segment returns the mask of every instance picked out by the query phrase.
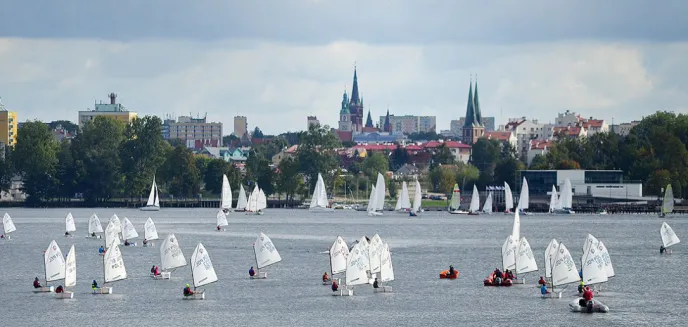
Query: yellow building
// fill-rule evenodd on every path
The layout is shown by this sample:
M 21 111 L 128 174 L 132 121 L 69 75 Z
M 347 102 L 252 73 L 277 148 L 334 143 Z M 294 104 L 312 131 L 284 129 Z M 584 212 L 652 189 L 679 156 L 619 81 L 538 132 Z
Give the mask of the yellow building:
M 128 111 L 122 104 L 116 103 L 116 94 L 113 93 L 109 94 L 110 103 L 95 103 L 95 110 L 79 111 L 78 123 L 81 128 L 87 122 L 92 120 L 98 116 L 102 116 L 109 117 L 122 122 L 127 123 L 137 117 L 137 113 L 132 111 Z
M 16 145 L 17 127 L 18 123 L 17 118 L 17 113 L 12 111 L 7 111 L 4 107 L 0 100 L 0 142 L 3 142 L 4 144 L 13 146 Z

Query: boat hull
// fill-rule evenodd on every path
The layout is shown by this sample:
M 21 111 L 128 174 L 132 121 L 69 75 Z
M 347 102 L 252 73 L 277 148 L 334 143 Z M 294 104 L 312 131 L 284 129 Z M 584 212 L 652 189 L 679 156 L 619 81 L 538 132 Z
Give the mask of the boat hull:
M 33 293 L 47 293 L 54 292 L 54 286 L 47 286 L 45 287 L 35 288 L 33 289 Z
M 201 292 L 196 292 L 191 295 L 184 295 L 183 299 L 186 300 L 204 300 L 205 298 L 205 291 Z
M 309 211 L 314 212 L 334 212 L 335 210 L 334 208 L 320 207 L 313 207 L 309 208 Z
M 333 292 L 332 296 L 353 296 L 353 289 L 340 289 L 338 290 Z
M 381 286 L 377 288 L 372 289 L 374 290 L 374 293 L 391 293 L 392 291 L 392 287 L 390 286 Z
M 584 300 L 582 298 L 578 298 L 570 303 L 569 304 L 570 310 L 573 312 L 594 313 L 596 312 L 601 313 L 605 313 L 609 312 L 609 307 L 596 300 L 592 300 L 587 302 L 585 307 L 580 305 L 580 300 Z
M 562 297 L 562 291 L 558 291 L 556 292 L 552 292 L 545 294 L 541 294 L 541 297 L 544 298 L 561 299 Z
M 575 211 L 574 211 L 570 209 L 557 209 L 552 212 L 555 214 L 562 214 L 566 215 L 566 214 L 570 215 L 571 214 L 575 214 Z
M 459 277 L 459 272 L 458 270 L 454 270 L 454 273 L 451 277 L 449 274 L 449 270 L 444 270 L 446 271 L 442 271 L 439 276 L 440 279 L 455 279 Z
M 159 211 L 160 209 L 160 207 L 154 206 L 145 206 L 140 208 L 140 211 Z
M 159 280 L 170 279 L 171 277 L 171 272 L 162 272 L 158 275 L 156 275 L 150 274 L 150 276 L 154 279 Z
M 449 213 L 452 214 L 460 214 L 465 215 L 469 214 L 468 211 L 458 210 L 449 210 Z
M 88 239 L 97 240 L 102 239 L 102 236 L 100 235 L 93 236 L 87 235 L 89 236 L 84 237 Z
M 70 291 L 64 291 L 61 293 L 56 293 L 56 298 L 59 299 L 73 299 L 74 295 L 74 293 Z
M 518 278 L 520 279 L 515 279 L 511 280 L 512 284 L 525 284 L 525 279 L 523 278 Z
M 254 276 L 250 276 L 251 279 L 266 279 L 267 277 L 267 272 L 257 272 Z
M 113 290 L 113 288 L 111 287 L 103 286 L 103 287 L 92 289 L 92 294 L 112 294 Z
M 369 211 L 368 214 L 368 216 L 382 216 L 383 214 L 381 212 L 373 211 Z

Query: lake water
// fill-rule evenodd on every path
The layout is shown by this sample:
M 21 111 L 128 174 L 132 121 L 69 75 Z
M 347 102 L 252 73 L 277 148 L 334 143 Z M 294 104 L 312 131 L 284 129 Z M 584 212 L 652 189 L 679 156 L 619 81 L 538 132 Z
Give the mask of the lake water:
M 527 274 L 527 284 L 506 288 L 484 287 L 481 281 L 496 267 L 501 266 L 500 246 L 511 231 L 513 218 L 502 214 L 469 217 L 433 212 L 414 218 L 390 212 L 381 217 L 369 217 L 363 212 L 310 213 L 304 210 L 268 210 L 264 216 L 251 216 L 232 212 L 225 232 L 214 232 L 216 211 L 205 209 L 167 209 L 151 213 L 121 209 L 71 210 L 78 227 L 74 238 L 64 238 L 64 218 L 69 210 L 57 209 L 34 210 L 13 209 L 8 211 L 17 228 L 10 241 L 0 241 L 0 313 L 4 326 L 70 326 L 95 324 L 145 326 L 231 325 L 236 326 L 484 326 L 581 326 L 644 325 L 685 326 L 688 312 L 685 278 L 688 249 L 681 243 L 674 246 L 672 255 L 659 256 L 661 219 L 648 215 L 622 216 L 521 216 L 521 235 L 527 237 L 537 258 L 540 272 Z M 219 281 L 206 287 L 206 301 L 182 301 L 182 289 L 191 279 L 190 268 L 184 267 L 174 272 L 171 280 L 157 281 L 149 277 L 150 266 L 160 264 L 159 248 L 121 247 L 129 278 L 114 283 L 113 295 L 90 295 L 90 281 L 95 278 L 102 284 L 102 258 L 96 252 L 102 241 L 86 239 L 88 217 L 94 212 L 99 215 L 104 228 L 112 213 L 131 219 L 142 238 L 144 222 L 148 216 L 153 218 L 161 238 L 171 231 L 176 234 L 187 260 L 198 242 L 202 242 L 211 256 Z M 595 297 L 610 307 L 610 313 L 581 314 L 569 312 L 568 304 L 574 297 L 575 285 L 571 285 L 561 300 L 542 299 L 534 283 L 544 271 L 544 250 L 552 236 L 567 246 L 578 264 L 588 232 L 603 240 L 609 250 L 616 274 L 605 287 L 609 292 Z M 321 275 L 330 268 L 328 256 L 323 253 L 339 234 L 349 243 L 363 235 L 372 237 L 376 232 L 390 245 L 396 280 L 391 283 L 395 293 L 374 294 L 369 286 L 356 287 L 354 297 L 333 297 L 328 286 L 321 285 Z M 43 251 L 52 239 L 56 240 L 65 255 L 73 243 L 77 253 L 77 283 L 74 300 L 56 300 L 53 294 L 33 294 L 31 286 L 34 276 L 44 280 Z M 255 264 L 252 243 L 261 231 L 269 235 L 284 260 L 267 269 L 269 280 L 249 280 L 247 270 Z M 688 238 L 688 225 L 683 218 L 666 218 L 679 237 Z M 437 275 L 451 264 L 461 272 L 458 280 L 440 280 Z

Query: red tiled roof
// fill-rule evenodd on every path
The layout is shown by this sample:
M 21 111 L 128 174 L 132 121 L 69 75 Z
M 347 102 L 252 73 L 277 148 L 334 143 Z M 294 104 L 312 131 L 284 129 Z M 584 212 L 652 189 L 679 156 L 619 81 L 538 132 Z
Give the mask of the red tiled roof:
M 352 141 L 353 137 L 353 133 L 350 131 L 346 131 L 336 130 L 336 133 L 341 141 Z
M 533 150 L 543 150 L 552 146 L 553 143 L 549 140 L 545 141 L 531 140 L 530 143 L 530 149 Z
M 396 149 L 397 145 L 395 144 L 367 144 L 365 145 L 357 145 L 352 148 L 355 149 L 364 149 L 367 151 L 383 151 L 387 150 L 388 151 L 392 151 Z
M 285 153 L 289 153 L 291 154 L 296 153 L 296 152 L 298 149 L 298 145 L 294 145 L 290 147 L 285 150 Z
M 415 144 L 410 144 L 412 145 L 408 145 L 404 148 L 408 151 L 420 151 L 424 148 L 420 146 Z
M 603 126 L 604 120 L 600 120 L 590 119 L 582 123 L 582 126 L 585 128 L 589 128 L 591 127 L 596 128 L 600 128 Z
M 519 121 L 514 121 L 510 122 L 505 125 L 505 129 L 510 130 L 515 130 L 518 126 L 524 122 L 525 122 L 525 120 L 521 120 Z
M 470 149 L 471 147 L 470 145 L 466 144 L 456 141 L 448 141 L 444 142 L 434 141 L 430 141 L 422 145 L 425 148 L 436 148 L 443 144 L 448 148 L 465 148 Z
M 580 127 L 576 127 L 567 126 L 563 127 L 555 127 L 553 128 L 553 132 L 556 136 L 556 134 L 560 134 L 562 133 L 569 136 L 576 136 L 580 135 L 582 131 Z
M 508 142 L 512 135 L 512 132 L 508 131 L 508 132 L 497 131 L 494 131 L 490 132 L 485 132 L 484 136 L 489 139 L 494 139 L 496 140 Z

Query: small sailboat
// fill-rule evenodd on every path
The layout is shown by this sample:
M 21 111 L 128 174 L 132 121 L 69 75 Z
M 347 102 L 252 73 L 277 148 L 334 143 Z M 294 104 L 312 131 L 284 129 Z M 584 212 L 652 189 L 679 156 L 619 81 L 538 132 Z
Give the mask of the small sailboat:
M 550 293 L 542 295 L 543 297 L 552 298 L 561 298 L 561 295 L 565 288 L 555 292 L 556 287 L 580 282 L 581 278 L 580 277 L 574 261 L 569 251 L 563 243 L 559 243 L 550 262 L 552 281 Z
M 492 198 L 492 192 L 489 192 L 487 197 L 483 205 L 482 213 L 489 214 L 493 213 L 492 212 L 493 201 Z
M 253 245 L 254 249 L 254 253 L 256 261 L 256 271 L 254 276 L 251 276 L 252 279 L 263 279 L 267 278 L 267 272 L 259 270 L 269 266 L 277 263 L 281 261 L 282 259 L 270 238 L 268 236 L 261 232 L 256 240 Z
M 415 190 L 412 209 L 410 213 L 409 212 L 410 216 L 417 216 L 418 213 L 424 211 L 421 209 L 422 201 L 422 191 L 420 183 L 417 179 L 415 182 Z
M 216 223 L 217 227 L 216 230 L 219 231 L 224 231 L 224 228 L 221 227 L 229 225 L 228 224 L 227 218 L 225 214 L 221 209 L 217 214 L 216 217 Z
M 411 206 L 407 184 L 406 182 L 402 182 L 402 189 L 395 206 L 395 211 L 403 213 L 406 213 L 411 212 Z
M 511 282 L 515 284 L 525 284 L 525 278 L 521 275 L 523 274 L 535 271 L 539 270 L 538 269 L 537 263 L 529 243 L 525 237 L 521 237 L 518 247 L 515 264 L 515 274 L 520 277 Z
M 71 232 L 75 232 L 76 230 L 74 219 L 71 213 L 71 212 L 66 216 L 65 221 L 65 236 L 68 237 L 72 237 Z
M 130 240 L 140 237 L 136 230 L 133 224 L 126 216 L 123 220 L 122 225 L 122 237 L 125 241 L 125 246 L 137 246 L 137 242 L 131 242 Z
M 529 207 L 529 188 L 528 183 L 525 177 L 523 177 L 522 187 L 521 190 L 519 198 L 518 207 L 521 211 L 521 214 L 526 215 L 530 215 L 532 214 L 526 211 Z
M 154 247 L 155 245 L 152 241 L 159 239 L 159 235 L 158 235 L 156 227 L 152 219 L 149 217 L 146 221 L 144 225 L 144 242 L 143 246 L 146 247 Z
M 359 246 L 365 259 L 364 265 L 367 276 L 368 283 L 372 285 L 373 281 L 371 272 L 370 257 L 370 242 L 372 242 L 372 238 L 369 243 L 368 239 L 369 240 L 366 236 L 362 236 L 359 241 L 355 244 Z
M 349 249 L 346 243 L 341 236 L 338 236 L 330 248 L 329 252 L 331 272 L 331 280 L 335 279 L 335 274 L 340 274 L 346 271 L 346 265 L 347 259 L 349 255 Z M 341 284 L 340 278 L 337 278 L 337 284 Z M 331 281 L 326 281 L 328 282 L 323 282 L 323 284 L 331 284 Z
M 76 246 L 72 245 L 67 255 L 66 261 L 64 282 L 65 284 L 62 293 L 56 293 L 56 297 L 59 299 L 72 299 L 74 296 L 74 292 L 66 290 L 69 287 L 74 287 L 76 284 L 76 266 L 75 247 Z
M 98 288 L 92 288 L 93 294 L 112 294 L 113 290 L 113 286 L 106 286 L 106 284 L 125 279 L 127 278 L 127 274 L 122 255 L 118 242 L 113 242 L 109 247 L 103 258 L 104 282 L 102 286 Z
M 548 245 L 546 249 L 544 254 L 545 272 L 545 277 L 549 285 L 552 285 L 552 265 L 554 261 L 554 257 L 557 252 L 559 243 L 556 239 L 552 239 Z
M 5 212 L 3 219 L 4 235 L 3 233 L 4 239 L 9 240 L 11 239 L 10 234 L 11 233 L 17 230 L 9 214 Z
M 201 243 L 199 243 L 192 254 L 190 261 L 191 270 L 194 290 L 193 294 L 185 295 L 183 299 L 194 300 L 201 300 L 205 299 L 205 289 L 199 292 L 196 291 L 196 288 L 216 282 L 218 279 L 213 267 L 212 262 L 207 251 Z
M 664 217 L 668 214 L 672 213 L 674 209 L 674 199 L 672 185 L 668 184 L 665 190 L 664 196 L 661 209 L 659 216 Z
M 52 240 L 48 247 L 44 252 L 44 261 L 45 279 L 46 285 L 39 288 L 34 288 L 34 293 L 54 292 L 54 286 L 48 286 L 47 283 L 59 280 L 64 279 L 66 270 L 65 258 L 55 240 Z
M 346 286 L 340 286 L 338 292 L 334 292 L 334 296 L 353 296 L 353 286 L 368 284 L 369 280 L 366 269 L 368 264 L 367 250 L 362 248 L 360 241 L 352 249 L 347 260 L 347 265 L 345 281 Z
M 369 281 L 371 284 L 374 282 L 375 274 L 380 272 L 381 268 L 381 258 L 384 247 L 384 243 L 378 234 L 375 234 L 368 245 L 368 250 L 369 270 L 371 274 Z
M 330 206 L 329 201 L 327 197 L 327 193 L 325 184 L 322 176 L 319 172 L 318 175 L 317 182 L 312 195 L 311 202 L 309 207 L 309 211 L 326 212 L 334 212 L 334 209 Z
M 386 194 L 386 183 L 384 178 L 382 174 L 378 172 L 375 188 L 376 199 L 375 200 L 375 211 L 381 214 L 384 209 Z
M 380 279 L 379 283 L 386 283 L 390 282 L 394 280 L 394 272 L 391 258 L 391 254 L 389 248 L 389 244 L 385 243 L 382 248 L 382 251 L 380 257 Z M 374 288 L 375 293 L 383 292 L 387 293 L 392 292 L 392 286 L 386 285 L 378 285 L 378 288 Z
M 450 214 L 468 214 L 468 212 L 463 210 L 460 210 L 460 205 L 461 201 L 460 196 L 460 190 L 458 186 L 458 184 L 455 184 L 452 192 L 452 196 L 450 202 L 449 208 L 448 210 Z
M 377 205 L 376 206 L 377 197 L 377 193 L 375 185 L 373 185 L 371 189 L 371 191 L 367 207 L 367 212 L 369 216 L 379 216 L 383 213 L 376 211 Z
M 480 202 L 479 193 L 477 188 L 475 184 L 473 187 L 473 191 L 469 208 L 469 210 L 468 214 L 471 215 L 479 215 L 480 206 Z
M 108 223 L 112 222 L 113 226 L 114 224 L 114 229 L 116 230 L 118 238 L 121 240 L 122 240 L 122 224 L 119 218 L 116 214 L 113 214 L 110 219 Z M 106 242 L 106 247 L 109 243 Z
M 246 211 L 258 215 L 262 215 L 264 214 L 263 210 L 267 208 L 267 201 L 266 196 L 262 189 L 261 190 L 257 184 L 256 185 L 253 191 L 249 196 Z
M 98 239 L 103 238 L 101 237 L 103 236 L 98 234 L 103 233 L 103 228 L 98 216 L 94 213 L 90 218 L 89 221 L 88 234 L 87 238 Z
M 227 176 L 224 174 L 223 175 L 221 193 L 221 210 L 225 213 L 227 213 L 231 211 L 233 198 L 231 187 L 228 180 Z
M 505 195 L 505 214 L 509 214 L 511 213 L 514 206 L 513 199 L 513 195 L 510 187 L 508 183 L 504 182 Z
M 152 277 L 156 279 L 171 279 L 171 273 L 177 268 L 185 266 L 187 264 L 179 243 L 177 239 L 173 233 L 169 233 L 163 241 L 160 248 L 161 266 L 161 273 L 157 276 Z
M 242 184 L 240 184 L 239 194 L 238 197 L 236 209 L 233 211 L 241 212 L 246 211 L 246 210 L 248 203 L 246 192 Z
M 589 245 L 587 251 L 584 255 L 584 259 L 582 263 L 582 270 L 583 280 L 586 285 L 592 285 L 607 282 L 608 278 L 605 269 L 604 259 L 602 258 L 601 254 L 594 245 Z M 578 298 L 569 304 L 572 311 L 577 312 L 608 312 L 608 307 L 597 300 L 594 300 L 587 302 L 582 298 Z M 581 305 L 582 303 L 586 305 Z
M 660 229 L 660 234 L 662 241 L 663 247 L 667 249 L 665 250 L 667 254 L 671 254 L 671 250 L 668 250 L 668 249 L 669 247 L 674 245 L 680 243 L 680 239 L 677 236 L 672 228 L 665 222 L 664 221 Z
M 117 225 L 113 220 L 110 220 L 105 230 L 105 235 L 104 239 L 105 243 L 105 249 L 106 249 L 113 244 L 119 245 L 121 242 Z M 104 252 L 103 254 L 100 255 L 104 255 Z
M 572 186 L 570 180 L 567 178 L 561 191 L 561 194 L 554 213 L 561 214 L 572 214 L 576 213 L 572 210 L 573 195 Z
M 149 195 L 146 205 L 146 206 L 140 208 L 141 211 L 159 211 L 160 209 L 158 188 L 154 176 L 153 181 Z
M 583 255 L 581 259 L 581 264 L 582 268 L 589 263 L 590 259 L 594 259 L 599 263 L 601 259 L 603 265 L 603 269 L 607 278 L 607 279 L 615 276 L 615 274 L 611 260 L 607 249 L 603 242 L 594 237 L 592 234 L 588 234 L 583 247 Z M 590 285 L 594 285 L 594 289 L 598 294 L 601 290 L 601 284 L 608 280 L 598 282 L 590 283 Z M 585 268 L 582 271 L 584 282 L 588 279 L 585 273 Z M 601 257 L 599 259 L 594 258 L 593 255 Z
M 557 191 L 555 186 L 553 184 L 550 197 L 549 212 L 549 213 L 553 213 L 557 210 L 561 208 Z

